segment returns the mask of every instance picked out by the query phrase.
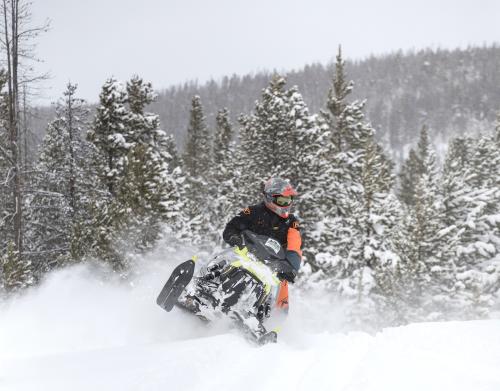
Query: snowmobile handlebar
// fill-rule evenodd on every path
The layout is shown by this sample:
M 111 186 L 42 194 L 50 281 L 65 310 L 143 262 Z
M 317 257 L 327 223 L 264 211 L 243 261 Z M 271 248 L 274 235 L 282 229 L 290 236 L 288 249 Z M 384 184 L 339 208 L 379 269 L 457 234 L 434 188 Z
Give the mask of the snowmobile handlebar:
M 269 262 L 286 260 L 286 256 L 285 251 L 280 243 L 276 240 L 265 235 L 258 235 L 249 230 L 245 230 L 241 232 L 242 245 L 247 247 L 250 252 L 260 260 Z

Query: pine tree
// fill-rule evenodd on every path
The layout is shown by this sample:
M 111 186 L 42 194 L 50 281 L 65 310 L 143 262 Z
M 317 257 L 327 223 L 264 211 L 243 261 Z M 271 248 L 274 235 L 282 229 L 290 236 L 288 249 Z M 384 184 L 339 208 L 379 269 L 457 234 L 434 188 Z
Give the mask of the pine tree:
M 68 150 L 69 140 L 64 118 L 59 112 L 56 119 L 48 125 L 39 160 L 35 167 L 38 174 L 35 183 L 36 191 L 27 200 L 28 207 L 27 211 L 28 229 L 26 235 L 28 240 L 27 244 L 34 253 L 36 272 L 40 276 L 54 268 L 57 263 L 57 258 L 67 252 L 70 238 L 71 217 L 73 210 L 70 205 L 70 199 L 69 195 L 70 161 Z
M 414 218 L 414 226 L 408 227 L 410 239 L 415 250 L 414 257 L 412 263 L 422 265 L 420 275 L 415 277 L 422 290 L 426 295 L 425 300 L 430 301 L 424 304 L 428 312 L 439 311 L 444 311 L 441 303 L 436 303 L 439 307 L 435 307 L 432 302 L 435 296 L 439 295 L 444 290 L 449 290 L 450 286 L 449 277 L 452 266 L 446 250 L 442 245 L 444 242 L 444 235 L 447 231 L 441 222 L 440 215 L 440 211 L 438 208 L 437 191 L 429 174 L 423 174 L 420 178 L 416 188 L 415 207 L 410 213 Z
M 498 145 L 494 137 L 487 137 L 483 136 L 475 144 L 471 153 L 471 157 L 464 184 L 464 188 L 470 190 L 465 193 L 465 210 L 461 219 L 457 221 L 459 237 L 457 241 L 456 254 L 457 270 L 456 297 L 463 309 L 462 316 L 470 318 L 483 317 L 487 316 L 499 292 L 500 284 L 500 218 L 500 189 L 498 185 L 500 173 L 500 155 Z
M 426 159 L 435 159 L 435 155 L 431 153 L 431 147 L 429 137 L 429 129 L 424 125 L 421 130 L 416 151 L 411 148 L 408 159 L 404 163 L 399 175 L 400 179 L 399 197 L 406 206 L 412 208 L 415 204 L 415 196 L 417 183 L 422 174 L 427 173 L 427 169 L 432 168 L 431 178 L 436 179 L 437 169 L 433 161 L 426 164 Z
M 54 267 L 60 261 L 69 255 L 72 227 L 82 212 L 85 194 L 84 189 L 86 160 L 89 144 L 82 138 L 88 112 L 83 100 L 75 97 L 77 86 L 69 83 L 62 99 L 57 102 L 55 110 L 57 116 L 48 126 L 41 150 L 39 159 L 35 167 L 36 177 L 33 184 L 36 189 L 27 197 L 26 214 L 27 223 L 26 236 L 26 244 L 33 262 L 37 278 Z
M 444 244 L 451 240 L 453 233 L 443 222 L 443 204 L 438 181 L 440 177 L 434 152 L 429 141 L 428 129 L 424 126 L 421 131 L 417 149 L 412 159 L 407 162 L 406 166 L 407 170 L 401 177 L 407 179 L 411 177 L 415 184 L 408 182 L 407 192 L 400 192 L 402 201 L 405 202 L 407 215 L 401 228 L 406 239 L 400 240 L 397 245 L 402 261 L 401 271 L 404 275 L 401 280 L 408 281 L 411 294 L 406 295 L 409 300 L 407 317 L 414 320 L 431 314 L 435 317 L 442 317 L 448 311 L 449 301 L 443 298 L 450 294 L 454 281 L 454 266 L 450 247 Z
M 184 155 L 184 164 L 187 172 L 192 178 L 199 177 L 203 179 L 203 172 L 210 167 L 211 161 L 211 137 L 207 126 L 202 104 L 199 96 L 194 96 L 191 103 L 190 120 L 187 132 L 187 142 Z
M 191 103 L 190 120 L 187 132 L 187 142 L 183 160 L 185 169 L 187 175 L 186 182 L 186 188 L 188 205 L 186 209 L 189 220 L 189 226 L 192 233 L 194 242 L 200 243 L 208 239 L 206 229 L 210 225 L 210 213 L 207 209 L 213 200 L 214 194 L 213 183 L 211 180 L 213 170 L 212 143 L 211 137 L 206 122 L 200 97 L 194 96 Z M 210 238 L 214 235 L 208 235 Z
M 239 193 L 235 183 L 237 176 L 238 178 L 235 156 L 235 144 L 233 141 L 233 131 L 229 116 L 229 112 L 227 109 L 219 110 L 216 119 L 216 126 L 213 149 L 213 170 L 212 179 L 215 196 L 210 209 L 212 226 L 214 227 L 214 233 L 215 239 L 220 239 L 220 233 L 227 222 L 227 220 L 235 211 L 235 203 L 239 203 Z
M 477 212 L 478 191 L 471 187 L 466 179 L 470 177 L 470 162 L 472 155 L 474 140 L 463 138 L 459 138 L 452 141 L 445 161 L 441 186 L 443 201 L 442 221 L 449 234 L 447 240 L 443 241 L 441 247 L 448 250 L 447 258 L 452 266 L 447 279 L 454 284 L 451 290 L 447 285 L 447 291 L 443 292 L 441 301 L 447 305 L 448 316 L 457 316 L 462 317 L 466 315 L 464 310 L 467 306 L 462 298 L 465 286 L 456 278 L 466 270 L 471 261 L 471 257 L 475 259 L 478 254 L 474 251 L 470 251 L 470 246 L 474 246 L 474 228 L 477 223 Z
M 369 139 L 373 136 L 374 132 L 373 128 L 369 124 L 365 122 L 363 113 L 365 102 L 355 101 L 351 103 L 347 103 L 347 98 L 352 92 L 354 85 L 352 81 L 346 82 L 345 62 L 342 57 L 342 52 L 340 46 L 336 57 L 335 72 L 332 87 L 329 92 L 327 103 L 328 112 L 324 113 L 329 123 L 332 134 L 332 141 L 337 151 L 350 153 L 355 157 L 354 151 L 363 149 Z
M 399 184 L 399 197 L 404 204 L 409 207 L 414 206 L 415 202 L 415 189 L 420 173 L 420 165 L 418 157 L 414 149 L 411 149 L 409 153 L 408 159 L 406 159 L 403 165 L 399 174 L 400 183 Z
M 292 184 L 299 188 L 304 187 L 299 183 L 309 174 L 313 174 L 310 168 L 314 165 L 304 148 L 308 149 L 307 140 L 312 140 L 317 136 L 311 136 L 316 126 L 315 120 L 310 116 L 307 106 L 296 86 L 285 90 L 286 80 L 278 75 L 274 75 L 268 86 L 262 92 L 261 99 L 256 102 L 253 114 L 240 116 L 239 121 L 241 125 L 240 135 L 241 139 L 240 146 L 237 152 L 239 164 L 238 170 L 239 174 L 238 189 L 246 196 L 242 203 L 247 204 L 254 202 L 260 195 L 262 183 L 272 176 L 281 176 L 290 180 Z
M 80 223 L 76 229 L 83 232 L 92 251 L 84 255 L 94 256 L 111 264 L 115 270 L 126 273 L 130 262 L 135 254 L 151 249 L 161 236 L 165 223 L 170 231 L 176 231 L 184 225 L 182 210 L 184 205 L 183 198 L 185 194 L 182 190 L 184 179 L 172 138 L 159 128 L 159 120 L 157 115 L 145 112 L 145 107 L 152 102 L 155 96 L 150 84 L 135 76 L 127 84 L 126 93 L 121 92 L 114 81 L 105 84 L 90 139 L 95 143 L 94 165 L 106 191 L 96 195 L 89 206 L 93 230 L 86 230 Z M 107 131 L 111 144 L 105 144 L 103 136 Z M 81 241 L 74 249 L 78 253 L 82 247 Z M 115 111 L 111 116 L 109 106 Z M 102 164 L 111 160 L 112 164 Z
M 328 93 L 327 108 L 330 111 L 322 114 L 329 120 L 332 131 L 332 142 L 336 151 L 345 151 L 347 148 L 347 140 L 346 136 L 347 130 L 346 116 L 345 115 L 348 104 L 346 100 L 349 95 L 353 90 L 354 82 L 346 80 L 345 67 L 345 62 L 342 57 L 341 47 L 339 46 L 338 52 L 336 58 L 335 69 L 335 73 L 332 85 Z
M 1 258 L 2 276 L 2 280 L 1 284 L 6 293 L 14 293 L 22 290 L 34 284 L 33 270 L 31 266 L 31 262 L 25 258 L 21 258 L 16 252 L 14 243 L 10 242 L 7 247 L 7 250 Z
M 320 215 L 320 208 L 324 195 L 323 191 L 325 186 L 323 172 L 326 161 L 325 156 L 320 156 L 320 151 L 324 149 L 324 140 L 322 129 L 318 126 L 316 116 L 311 116 L 307 106 L 297 88 L 294 87 L 288 91 L 290 112 L 290 125 L 291 129 L 290 142 L 286 165 L 285 176 L 291 180 L 296 186 L 299 194 L 295 204 L 295 214 L 299 216 L 304 247 L 304 256 L 308 266 L 313 265 L 308 261 L 313 259 L 318 250 L 314 236 L 314 226 Z
M 130 144 L 127 139 L 128 134 L 127 123 L 129 114 L 125 106 L 127 97 L 126 92 L 122 85 L 112 78 L 107 80 L 103 86 L 99 99 L 99 104 L 94 122 L 88 133 L 88 139 L 94 144 L 97 149 L 99 159 L 95 162 L 96 166 L 96 171 L 99 173 L 101 180 L 106 186 L 110 194 L 115 194 L 117 180 L 123 173 L 124 168 L 126 164 L 126 156 L 130 148 Z
M 309 239 L 316 253 L 309 262 L 320 278 L 326 280 L 328 286 L 342 296 L 352 301 L 351 321 L 358 322 L 371 318 L 379 311 L 379 322 L 390 317 L 401 322 L 404 317 L 398 309 L 398 302 L 395 298 L 397 286 L 400 282 L 400 260 L 396 250 L 397 223 L 401 218 L 400 205 L 391 193 L 394 182 L 393 163 L 388 159 L 380 145 L 375 142 L 373 128 L 364 119 L 364 102 L 349 102 L 348 98 L 353 88 L 353 83 L 347 81 L 342 55 L 339 49 L 332 86 L 328 96 L 327 111 L 323 111 L 313 131 L 309 133 L 311 144 L 315 145 L 313 152 L 315 160 L 321 164 L 315 171 L 317 175 L 310 197 L 322 200 L 315 208 L 316 222 L 312 227 Z
M 165 166 L 164 177 L 164 191 L 162 204 L 166 212 L 163 217 L 165 231 L 178 239 L 186 239 L 189 235 L 189 229 L 188 218 L 186 210 L 188 206 L 186 185 L 187 181 L 186 174 L 183 169 L 183 163 L 179 155 L 172 135 L 167 135 L 159 140 L 158 143 L 161 158 Z
M 259 199 L 263 183 L 272 176 L 278 176 L 286 174 L 287 164 L 289 160 L 290 114 L 290 108 L 285 89 L 286 80 L 278 75 L 274 75 L 268 86 L 262 92 L 261 99 L 256 104 L 253 113 L 249 115 L 244 115 L 239 118 L 241 138 L 239 156 L 239 165 L 240 177 L 238 183 L 238 189 L 243 196 L 242 205 L 254 203 L 256 199 Z
M 94 257 L 109 263 L 117 270 L 123 269 L 125 265 L 123 255 L 115 245 L 114 241 L 116 233 L 114 229 L 121 206 L 113 201 L 119 189 L 119 183 L 123 177 L 127 163 L 127 156 L 132 145 L 127 139 L 131 133 L 128 125 L 129 113 L 126 108 L 127 94 L 123 85 L 111 77 L 104 84 L 101 91 L 94 121 L 87 134 L 87 138 L 93 145 L 91 156 L 91 171 L 99 179 L 95 187 L 95 191 L 90 194 L 87 212 L 88 219 L 79 222 L 75 227 L 75 233 L 80 236 L 72 245 L 72 254 L 79 257 Z
M 309 110 L 304 100 L 297 87 L 297 85 L 286 91 L 288 119 L 288 130 L 286 138 L 288 145 L 282 157 L 282 170 L 281 174 L 295 184 L 299 192 L 303 189 L 307 189 L 306 183 L 312 179 L 311 176 L 319 174 L 319 167 L 317 161 L 313 162 L 319 146 L 318 141 L 319 131 L 314 117 L 309 114 Z
M 164 224 L 169 224 L 174 229 L 180 225 L 182 219 L 178 212 L 183 203 L 178 181 L 179 173 L 174 171 L 180 168 L 173 166 L 177 154 L 173 147 L 173 142 L 164 131 L 159 129 L 159 120 L 158 115 L 144 112 L 145 107 L 155 99 L 151 83 L 145 83 L 139 77 L 135 76 L 127 83 L 128 101 L 130 113 L 127 123 L 130 134 L 128 139 L 132 146 L 128 155 L 127 164 L 123 177 L 120 182 L 116 201 L 121 207 L 121 216 L 120 231 L 127 230 L 135 230 L 135 234 L 127 235 L 127 241 L 134 243 L 134 248 L 142 250 L 149 249 L 157 242 Z
M 357 269 L 356 262 L 352 265 L 348 265 L 350 261 L 339 262 L 340 259 L 349 259 L 351 250 L 357 247 L 353 243 L 355 235 L 355 214 L 362 204 L 362 197 L 363 191 L 361 181 L 363 162 L 367 141 L 372 139 L 374 131 L 369 124 L 363 121 L 363 111 L 364 104 L 356 101 L 349 103 L 347 99 L 353 88 L 353 82 L 347 82 L 341 51 L 339 47 L 332 86 L 328 95 L 327 105 L 328 111 L 321 112 L 320 127 L 326 140 L 318 154 L 324 162 L 323 171 L 320 178 L 323 185 L 318 196 L 322 196 L 322 200 L 318 215 L 323 217 L 318 223 L 316 239 L 317 247 L 321 249 L 317 264 L 314 268 L 323 269 L 329 275 L 352 275 L 353 269 Z

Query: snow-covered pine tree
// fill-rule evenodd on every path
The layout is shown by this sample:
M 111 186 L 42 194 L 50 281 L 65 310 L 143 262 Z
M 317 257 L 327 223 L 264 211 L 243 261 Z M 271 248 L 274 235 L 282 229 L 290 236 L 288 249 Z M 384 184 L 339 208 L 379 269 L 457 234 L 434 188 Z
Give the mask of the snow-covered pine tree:
M 454 270 L 447 271 L 452 274 L 446 279 L 454 285 L 448 284 L 440 297 L 441 301 L 446 305 L 447 316 L 460 318 L 470 316 L 471 302 L 467 299 L 472 297 L 471 292 L 457 277 L 463 273 L 476 263 L 476 259 L 483 258 L 473 249 L 476 239 L 474 234 L 483 197 L 483 190 L 472 188 L 468 180 L 471 176 L 471 161 L 474 149 L 475 140 L 468 138 L 458 138 L 451 141 L 444 165 L 441 187 L 443 202 L 442 218 L 443 224 L 449 233 L 447 240 L 442 242 L 442 248 L 447 249 L 447 257 Z M 476 308 L 484 308 L 484 303 Z
M 378 321 L 382 325 L 402 323 L 405 317 L 400 308 L 399 296 L 397 291 L 399 283 L 397 274 L 400 260 L 395 248 L 395 239 L 398 232 L 398 224 L 402 217 L 401 206 L 392 191 L 394 180 L 391 163 L 384 153 L 381 146 L 372 139 L 364 145 L 363 163 L 361 181 L 363 192 L 362 210 L 357 211 L 355 222 L 361 245 L 361 254 L 357 256 L 364 264 L 364 274 L 373 276 L 373 286 L 369 285 L 362 287 L 363 291 L 358 293 L 358 302 L 361 306 L 358 310 L 358 318 L 370 319 L 368 306 L 362 304 L 363 295 L 375 304 L 375 310 L 378 317 L 371 317 L 372 322 Z
M 263 183 L 272 176 L 282 175 L 286 176 L 290 160 L 294 157 L 289 154 L 294 151 L 290 148 L 290 137 L 292 117 L 290 114 L 291 110 L 285 87 L 286 81 L 282 76 L 274 75 L 269 84 L 262 92 L 261 99 L 256 103 L 252 114 L 239 116 L 241 141 L 238 155 L 240 176 L 237 185 L 238 191 L 242 196 L 241 200 L 242 206 L 254 203 L 260 199 Z
M 462 182 L 467 190 L 464 196 L 465 210 L 458 222 L 458 236 L 456 251 L 457 274 L 456 293 L 456 299 L 462 308 L 462 316 L 469 318 L 485 317 L 498 299 L 500 288 L 500 191 L 499 183 L 500 173 L 500 148 L 495 136 L 482 136 L 473 146 L 471 153 L 470 164 L 466 173 L 466 180 Z
M 210 209 L 212 225 L 214 229 L 213 233 L 215 238 L 220 240 L 220 234 L 228 220 L 235 212 L 235 203 L 239 203 L 239 193 L 235 183 L 238 176 L 235 157 L 235 144 L 233 140 L 233 130 L 228 111 L 225 107 L 224 109 L 218 111 L 216 118 L 216 124 L 213 148 L 213 171 L 211 180 L 214 186 L 214 198 Z
M 332 86 L 328 96 L 327 109 L 320 118 L 317 143 L 320 147 L 315 154 L 322 166 L 317 178 L 315 195 L 321 199 L 316 214 L 319 219 L 312 231 L 312 242 L 318 252 L 312 262 L 313 269 L 318 270 L 318 277 L 325 279 L 330 288 L 352 302 L 350 314 L 351 320 L 357 322 L 373 317 L 374 310 L 384 314 L 378 320 L 397 319 L 400 323 L 404 316 L 398 311 L 395 293 L 400 265 L 394 242 L 397 229 L 396 223 L 401 219 L 400 205 L 392 193 L 394 179 L 392 162 L 386 156 L 381 146 L 375 142 L 373 128 L 364 119 L 364 102 L 355 101 L 351 103 L 347 100 L 354 84 L 347 81 L 343 59 L 339 48 Z
M 182 188 L 184 179 L 180 167 L 175 167 L 179 160 L 172 141 L 163 130 L 159 129 L 159 120 L 157 115 L 145 112 L 145 107 L 152 102 L 155 97 L 151 84 L 136 76 L 127 83 L 126 94 L 119 90 L 115 82 L 107 82 L 103 89 L 101 105 L 98 109 L 94 129 L 89 136 L 96 146 L 97 152 L 95 159 L 99 174 L 108 192 L 92 203 L 94 232 L 88 232 L 89 238 L 93 242 L 91 254 L 110 263 L 115 270 L 126 271 L 130 260 L 134 253 L 150 249 L 160 236 L 164 223 L 170 226 L 170 230 L 176 230 L 185 223 L 182 218 L 183 198 Z M 105 144 L 102 137 L 96 136 L 106 134 L 109 130 L 108 140 L 112 144 Z M 107 99 L 110 89 L 113 96 L 118 97 L 118 102 Z M 107 107 L 112 107 L 116 115 L 110 116 Z M 110 162 L 111 158 L 114 163 L 102 166 L 102 162 Z
M 438 181 L 440 177 L 434 152 L 430 144 L 428 130 L 424 125 L 421 132 L 416 155 L 418 159 L 417 172 L 413 174 L 416 179 L 413 196 L 414 204 L 407 204 L 405 225 L 402 229 L 406 237 L 405 246 L 399 245 L 400 253 L 403 263 L 401 267 L 406 281 L 412 280 L 411 286 L 414 290 L 410 299 L 408 317 L 413 320 L 428 317 L 433 319 L 445 316 L 450 303 L 446 298 L 450 293 L 454 283 L 454 266 L 449 247 L 444 245 L 452 239 L 453 232 L 444 223 L 442 218 L 443 204 Z
M 471 161 L 474 148 L 475 140 L 470 138 L 460 137 L 450 141 L 448 152 L 445 158 L 440 188 L 442 196 L 442 218 L 444 225 L 454 232 L 456 245 L 461 241 L 460 237 L 469 236 L 463 229 L 469 214 L 470 201 L 469 196 L 474 190 L 468 182 L 471 174 Z M 454 246 L 450 242 L 449 246 Z
M 126 91 L 123 85 L 113 78 L 109 78 L 104 84 L 99 97 L 99 106 L 97 107 L 95 119 L 88 133 L 88 138 L 95 146 L 98 152 L 95 163 L 96 169 L 102 181 L 111 195 L 115 193 L 116 187 L 116 183 L 123 172 L 126 162 L 126 156 L 131 146 L 127 139 L 128 134 L 127 123 L 129 114 L 125 106 L 127 97 Z
M 183 159 L 187 174 L 194 178 L 198 177 L 206 182 L 206 179 L 203 174 L 209 168 L 212 161 L 211 155 L 212 143 L 209 130 L 206 124 L 206 120 L 203 109 L 200 97 L 196 95 L 192 98 L 191 105 L 189 125 L 187 131 L 187 141 Z
M 282 159 L 282 169 L 280 174 L 290 180 L 297 188 L 300 194 L 304 190 L 312 188 L 315 180 L 315 176 L 319 173 L 320 166 L 316 156 L 319 150 L 320 144 L 318 139 L 320 135 L 315 118 L 309 114 L 309 110 L 297 86 L 294 86 L 286 91 L 286 105 L 288 116 L 287 132 L 284 139 L 287 143 Z M 302 196 L 298 198 L 302 200 Z
M 55 267 L 58 257 L 64 255 L 68 250 L 68 245 L 70 238 L 71 216 L 73 212 L 69 202 L 69 170 L 70 162 L 68 150 L 69 139 L 64 116 L 56 111 L 56 119 L 48 125 L 39 159 L 35 167 L 37 173 L 35 183 L 36 190 L 27 199 L 26 217 L 28 222 L 26 235 L 27 241 L 26 246 L 34 253 L 36 272 L 39 276 Z
M 420 164 L 419 159 L 414 149 L 412 148 L 409 153 L 408 158 L 404 162 L 401 168 L 399 175 L 399 188 L 398 195 L 401 201 L 408 207 L 414 206 L 415 202 L 415 189 L 420 173 Z
M 353 229 L 356 210 L 361 207 L 363 190 L 361 183 L 364 150 L 366 142 L 371 138 L 374 132 L 370 125 L 362 120 L 364 103 L 356 101 L 350 103 L 347 99 L 353 88 L 353 82 L 346 82 L 345 64 L 339 47 L 332 84 L 328 96 L 326 111 L 322 111 L 319 125 L 326 140 L 323 143 L 323 148 L 318 152 L 323 164 L 323 170 L 320 177 L 322 201 L 317 215 L 321 217 L 315 229 L 316 247 L 321 249 L 313 263 L 314 268 L 323 270 L 328 276 L 345 275 L 352 275 L 352 267 L 348 265 L 351 250 L 357 247 L 352 243 L 356 235 Z
M 122 250 L 115 246 L 114 240 L 116 233 L 114 229 L 116 223 L 114 219 L 121 209 L 114 201 L 118 190 L 119 183 L 123 176 L 126 168 L 128 152 L 133 145 L 126 139 L 131 135 L 128 126 L 129 113 L 126 108 L 127 94 L 124 86 L 112 77 L 104 83 L 99 98 L 99 103 L 94 120 L 87 134 L 87 138 L 93 145 L 90 157 L 90 172 L 94 173 L 97 180 L 93 191 L 89 196 L 89 202 L 87 206 L 87 220 L 80 221 L 75 227 L 75 232 L 78 236 L 72 244 L 72 255 L 79 258 L 96 258 L 111 264 L 114 269 L 119 270 L 125 266 Z
M 189 125 L 187 131 L 187 142 L 183 157 L 184 167 L 187 174 L 185 188 L 187 196 L 187 205 L 186 210 L 189 221 L 188 222 L 189 228 L 193 236 L 193 242 L 198 243 L 204 242 L 206 239 L 214 237 L 215 233 L 207 232 L 207 227 L 211 226 L 210 220 L 211 214 L 208 210 L 215 195 L 213 189 L 214 185 L 212 181 L 213 164 L 212 147 L 212 139 L 206 121 L 200 97 L 196 95 L 192 98 L 191 105 Z
M 35 167 L 34 189 L 26 199 L 26 245 L 33 263 L 37 278 L 54 267 L 61 261 L 69 255 L 72 227 L 83 211 L 83 204 L 85 196 L 84 185 L 86 178 L 86 155 L 90 144 L 83 139 L 83 132 L 87 122 L 88 111 L 83 100 L 76 97 L 77 86 L 72 84 L 68 83 L 64 96 L 57 102 L 55 110 L 56 118 L 49 123 L 40 153 L 39 159 Z
M 330 126 L 331 130 L 331 140 L 334 146 L 337 151 L 344 151 L 348 149 L 346 144 L 347 140 L 346 134 L 347 132 L 347 126 L 345 112 L 348 105 L 347 98 L 352 91 L 354 86 L 354 81 L 347 81 L 345 70 L 345 62 L 342 57 L 341 47 L 339 45 L 335 66 L 335 73 L 331 87 L 328 93 L 328 97 L 326 105 L 328 110 L 322 113 Z
M 324 195 L 323 191 L 325 187 L 323 172 L 326 163 L 325 156 L 320 156 L 320 151 L 324 150 L 325 137 L 323 137 L 322 129 L 318 126 L 316 116 L 311 116 L 307 106 L 297 88 L 293 87 L 287 92 L 290 122 L 290 146 L 288 153 L 285 170 L 285 176 L 291 179 L 297 188 L 299 195 L 295 205 L 295 213 L 299 216 L 304 246 L 304 258 L 309 268 L 312 264 L 308 261 L 313 259 L 318 250 L 315 245 L 314 228 L 320 214 L 320 208 Z M 304 272 L 309 272 L 308 268 L 304 268 Z
M 18 292 L 34 284 L 35 280 L 34 281 L 33 269 L 29 260 L 25 258 L 20 258 L 16 252 L 14 243 L 10 242 L 7 246 L 7 249 L 0 259 L 0 262 L 2 270 L 2 279 L 0 282 L 0 289 L 4 291 L 8 294 Z
M 444 242 L 443 235 L 448 232 L 441 222 L 437 199 L 438 195 L 429 174 L 425 173 L 420 176 L 417 184 L 415 196 L 415 206 L 410 212 L 409 224 L 406 228 L 410 242 L 405 254 L 410 264 L 404 269 L 418 272 L 410 277 L 416 281 L 418 292 L 422 300 L 419 304 L 420 309 L 425 311 L 425 314 L 430 314 L 432 318 L 442 317 L 446 310 L 440 299 L 443 291 L 450 289 L 450 281 L 453 264 L 451 260 L 447 257 L 448 253 L 447 249 L 442 246 Z
M 189 231 L 188 216 L 186 210 L 188 206 L 186 185 L 187 181 L 186 174 L 183 168 L 183 162 L 178 153 L 174 138 L 171 134 L 167 134 L 163 137 L 157 139 L 160 154 L 164 165 L 163 197 L 162 204 L 166 212 L 162 217 L 163 227 L 168 234 L 178 239 L 185 239 L 189 237 Z
M 262 92 L 261 99 L 256 102 L 253 113 L 239 117 L 241 141 L 237 153 L 239 177 L 237 188 L 242 196 L 242 205 L 253 203 L 260 198 L 261 186 L 263 182 L 272 176 L 282 176 L 290 180 L 299 190 L 306 187 L 301 184 L 310 169 L 304 165 L 309 158 L 308 166 L 314 166 L 311 157 L 313 152 L 307 154 L 306 150 L 310 150 L 306 141 L 312 140 L 319 135 L 310 136 L 314 131 L 316 125 L 314 118 L 309 115 L 308 108 L 296 86 L 285 90 L 286 80 L 282 76 L 274 75 L 269 84 Z
M 428 167 L 423 163 L 428 157 L 431 146 L 429 138 L 429 129 L 425 124 L 421 129 L 418 143 L 416 151 L 412 148 L 409 153 L 409 157 L 405 161 L 399 175 L 400 180 L 399 189 L 399 197 L 404 204 L 408 207 L 413 207 L 415 203 L 415 197 L 416 187 L 420 177 Z
M 150 83 L 145 83 L 139 76 L 134 76 L 127 84 L 127 101 L 130 112 L 127 121 L 127 142 L 132 145 L 127 156 L 127 163 L 123 175 L 120 179 L 115 200 L 113 206 L 117 214 L 115 231 L 121 234 L 127 232 L 125 241 L 138 250 L 150 249 L 159 239 L 164 224 L 170 225 L 170 230 L 175 230 L 182 222 L 180 211 L 183 204 L 180 189 L 178 167 L 173 166 L 177 154 L 173 147 L 173 142 L 163 130 L 159 129 L 159 115 L 145 112 L 145 107 L 156 98 Z
M 229 116 L 229 112 L 227 108 L 223 109 L 218 111 L 216 118 L 216 128 L 213 147 L 213 160 L 215 165 L 220 167 L 226 172 L 219 172 L 219 170 L 215 170 L 216 176 L 220 175 L 220 179 L 217 181 L 221 182 L 235 175 L 226 171 L 230 168 L 229 164 L 231 161 L 231 155 L 232 153 L 231 146 L 233 135 L 232 125 Z

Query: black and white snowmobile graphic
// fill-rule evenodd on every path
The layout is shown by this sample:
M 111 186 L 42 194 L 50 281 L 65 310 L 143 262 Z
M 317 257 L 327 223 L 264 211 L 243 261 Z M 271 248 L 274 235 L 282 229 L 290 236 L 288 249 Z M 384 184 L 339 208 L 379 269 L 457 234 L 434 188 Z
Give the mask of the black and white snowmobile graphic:
M 233 247 L 222 251 L 195 275 L 196 257 L 177 266 L 174 270 L 157 298 L 157 304 L 169 312 L 175 306 L 188 311 L 204 320 L 211 321 L 227 315 L 242 330 L 248 338 L 259 344 L 277 341 L 277 330 L 268 331 L 264 324 L 272 314 L 288 309 L 287 284 L 278 277 L 282 269 L 289 267 L 284 250 L 279 242 L 269 237 L 255 234 L 249 231 L 243 231 L 244 248 Z M 282 296 L 286 289 L 286 297 Z

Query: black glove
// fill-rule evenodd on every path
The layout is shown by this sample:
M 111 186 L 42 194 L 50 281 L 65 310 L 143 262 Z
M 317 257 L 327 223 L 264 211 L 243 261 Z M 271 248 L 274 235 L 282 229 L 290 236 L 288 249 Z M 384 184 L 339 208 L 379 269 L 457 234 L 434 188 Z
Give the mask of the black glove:
M 287 262 L 289 261 L 282 261 L 279 263 L 279 267 L 277 271 L 277 277 L 281 280 L 286 280 L 291 283 L 294 283 L 295 279 L 297 276 L 297 271 Z
M 243 245 L 243 241 L 241 235 L 235 234 L 230 237 L 227 242 L 230 246 L 235 246 L 242 247 Z

